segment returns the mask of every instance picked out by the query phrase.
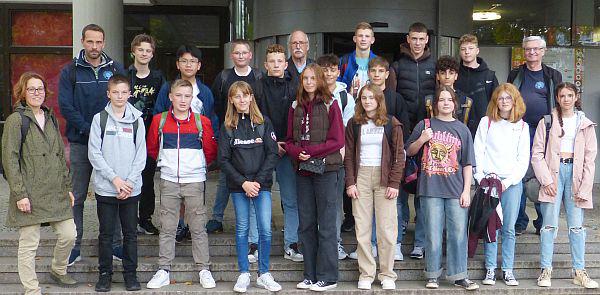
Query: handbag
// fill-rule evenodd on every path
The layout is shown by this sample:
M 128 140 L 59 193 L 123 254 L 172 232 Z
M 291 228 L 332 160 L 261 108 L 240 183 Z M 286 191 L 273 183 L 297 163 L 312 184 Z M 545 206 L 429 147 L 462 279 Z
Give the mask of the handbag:
M 325 171 L 326 166 L 325 162 L 325 158 L 310 158 L 309 160 L 305 161 L 299 163 L 299 170 L 301 170 L 311 172 L 317 174 L 323 174 Z

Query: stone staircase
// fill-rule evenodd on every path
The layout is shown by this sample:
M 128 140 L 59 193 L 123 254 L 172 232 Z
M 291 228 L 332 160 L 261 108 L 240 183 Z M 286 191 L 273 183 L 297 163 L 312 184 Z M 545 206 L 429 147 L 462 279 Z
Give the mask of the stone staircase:
M 217 282 L 217 289 L 205 290 L 200 287 L 191 254 L 191 241 L 186 241 L 176 246 L 176 258 L 172 265 L 171 274 L 172 285 L 156 290 L 145 289 L 145 284 L 152 276 L 156 270 L 158 247 L 158 236 L 140 235 L 138 242 L 139 256 L 138 276 L 144 288 L 136 293 L 151 294 L 198 294 L 233 293 L 232 288 L 238 274 L 235 253 L 235 239 L 232 233 L 209 235 L 213 277 Z M 534 284 L 539 272 L 539 237 L 530 233 L 517 237 L 515 264 L 515 276 L 520 280 L 520 287 L 506 287 L 501 280 L 493 287 L 482 286 L 478 292 L 482 294 L 572 294 L 600 294 L 600 290 L 586 290 L 571 283 L 571 268 L 568 239 L 565 230 L 561 229 L 555 245 L 553 280 L 553 287 L 548 289 L 540 289 Z M 44 294 L 85 294 L 94 293 L 93 287 L 97 279 L 97 239 L 86 236 L 82 243 L 82 261 L 69 268 L 69 272 L 81 283 L 77 288 L 63 288 L 53 285 L 49 275 L 52 250 L 55 240 L 52 234 L 43 233 L 36 260 L 38 277 L 43 287 Z M 466 292 L 442 280 L 439 290 L 428 290 L 424 288 L 423 273 L 424 261 L 410 259 L 407 254 L 404 261 L 396 262 L 395 268 L 399 276 L 396 293 L 409 294 L 454 294 Z M 271 260 L 271 272 L 276 280 L 282 284 L 283 289 L 280 293 L 291 294 L 311 292 L 295 290 L 295 284 L 302 280 L 303 264 L 283 259 L 283 234 L 279 231 L 273 231 Z M 19 294 L 23 293 L 18 277 L 16 259 L 18 239 L 16 233 L 5 232 L 0 234 L 0 294 Z M 359 294 L 370 293 L 356 289 L 356 282 L 358 278 L 358 266 L 355 260 L 347 259 L 339 262 L 340 280 L 339 287 L 329 292 L 340 294 Z M 588 229 L 587 240 L 586 266 L 591 278 L 600 279 L 600 230 Z M 485 273 L 483 262 L 483 248 L 481 244 L 475 257 L 468 260 L 469 276 L 479 283 Z M 120 262 L 115 262 L 113 294 L 130 294 L 124 290 L 121 273 L 122 268 Z M 355 249 L 356 241 L 352 234 L 343 234 L 344 245 L 348 251 Z M 403 245 L 403 253 L 408 254 L 412 248 L 412 235 L 410 231 Z M 372 293 L 383 293 L 377 281 L 373 285 Z M 254 287 L 247 291 L 251 294 L 268 292 Z M 252 267 L 253 282 L 256 278 L 256 263 Z

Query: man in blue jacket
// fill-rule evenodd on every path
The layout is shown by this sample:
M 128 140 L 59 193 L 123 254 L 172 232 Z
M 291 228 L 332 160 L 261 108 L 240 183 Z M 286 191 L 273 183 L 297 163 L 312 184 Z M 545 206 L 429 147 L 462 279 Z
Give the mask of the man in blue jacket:
M 125 74 L 123 66 L 112 59 L 103 52 L 105 36 L 104 31 L 101 27 L 95 24 L 89 24 L 83 28 L 81 41 L 83 48 L 73 62 L 67 65 L 62 69 L 59 84 L 59 95 L 58 100 L 61 113 L 66 121 L 66 135 L 70 144 L 70 156 L 73 190 L 75 200 L 73 208 L 73 215 L 77 232 L 77 238 L 69 259 L 69 266 L 80 260 L 80 247 L 83 231 L 83 210 L 92 171 L 92 167 L 88 158 L 88 139 L 92 120 L 94 115 L 104 109 L 107 103 L 106 94 L 108 80 L 115 74 Z

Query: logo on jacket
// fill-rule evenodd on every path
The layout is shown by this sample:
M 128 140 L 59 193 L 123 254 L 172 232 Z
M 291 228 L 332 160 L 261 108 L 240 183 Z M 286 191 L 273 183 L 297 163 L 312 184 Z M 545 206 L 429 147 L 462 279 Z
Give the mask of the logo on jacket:
M 113 76 L 113 72 L 111 71 L 104 71 L 103 73 L 103 77 L 107 80 L 111 78 Z
M 274 132 L 270 132 L 272 133 L 270 134 L 272 139 L 277 142 L 277 140 L 276 136 Z
M 431 72 L 428 70 L 426 70 L 425 73 L 427 75 L 431 75 Z
M 539 82 L 536 82 L 534 86 L 535 86 L 536 89 L 543 89 L 545 87 L 545 83 L 541 81 L 537 81 Z

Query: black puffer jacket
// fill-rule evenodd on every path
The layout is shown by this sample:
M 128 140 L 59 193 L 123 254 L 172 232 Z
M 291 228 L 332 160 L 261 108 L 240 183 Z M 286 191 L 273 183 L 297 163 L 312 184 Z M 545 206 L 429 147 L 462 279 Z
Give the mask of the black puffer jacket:
M 268 76 L 263 76 L 258 83 L 261 87 L 256 87 L 262 92 L 255 95 L 260 110 L 262 114 L 270 118 L 277 137 L 279 141 L 284 141 L 287 133 L 288 114 L 291 104 L 296 98 L 296 93 L 298 85 L 286 71 L 284 78 L 280 78 Z
M 226 174 L 228 187 L 231 192 L 243 192 L 242 185 L 244 181 L 256 181 L 261 185 L 260 191 L 270 191 L 272 184 L 272 172 L 278 160 L 278 147 L 272 125 L 268 118 L 265 118 L 264 127 L 259 128 L 257 125 L 252 124 L 248 115 L 239 114 L 238 127 L 229 131 L 223 126 L 219 140 L 218 158 L 222 171 Z
M 456 89 L 461 91 L 468 97 L 472 99 L 473 103 L 468 126 L 474 136 L 478 125 L 482 117 L 486 115 L 487 107 L 493 92 L 498 85 L 498 81 L 494 71 L 490 70 L 484 60 L 478 57 L 477 58 L 477 62 L 480 66 L 476 68 L 465 67 L 461 62 L 458 78 L 454 85 Z
M 408 113 L 410 124 L 411 131 L 416 123 L 425 118 L 425 113 L 424 96 L 435 93 L 435 60 L 432 56 L 429 48 L 426 48 L 422 56 L 416 60 L 412 56 L 410 49 L 407 44 L 400 45 L 400 59 L 394 62 L 391 67 L 391 71 L 393 71 L 396 79 L 396 92 L 400 93 L 405 100 L 408 108 Z

